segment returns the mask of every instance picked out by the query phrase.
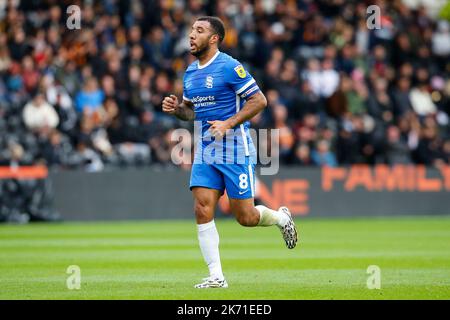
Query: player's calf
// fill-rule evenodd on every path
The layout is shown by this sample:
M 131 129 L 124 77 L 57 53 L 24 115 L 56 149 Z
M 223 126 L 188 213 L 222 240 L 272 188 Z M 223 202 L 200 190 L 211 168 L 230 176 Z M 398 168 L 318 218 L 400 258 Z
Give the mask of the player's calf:
M 230 199 L 230 206 L 231 210 L 239 224 L 243 226 L 250 227 L 258 226 L 260 214 L 259 213 L 254 206 L 253 199 Z
M 258 225 L 259 220 L 259 216 L 256 212 L 256 216 L 253 211 L 252 213 L 235 216 L 239 224 L 243 226 L 249 227 L 253 227 Z

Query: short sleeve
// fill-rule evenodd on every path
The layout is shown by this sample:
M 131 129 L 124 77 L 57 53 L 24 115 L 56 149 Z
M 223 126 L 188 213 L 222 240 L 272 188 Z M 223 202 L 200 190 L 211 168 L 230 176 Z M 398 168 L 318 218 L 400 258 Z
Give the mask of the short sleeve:
M 188 87 L 190 87 L 190 85 L 187 85 L 187 82 L 186 75 L 184 75 L 183 80 L 183 100 L 185 100 L 191 102 L 190 95 L 189 97 Z
M 245 68 L 237 61 L 233 61 L 228 64 L 226 70 L 226 81 L 229 86 L 234 90 L 237 95 L 244 99 L 248 98 L 254 94 L 260 91 L 260 90 L 255 80 Z

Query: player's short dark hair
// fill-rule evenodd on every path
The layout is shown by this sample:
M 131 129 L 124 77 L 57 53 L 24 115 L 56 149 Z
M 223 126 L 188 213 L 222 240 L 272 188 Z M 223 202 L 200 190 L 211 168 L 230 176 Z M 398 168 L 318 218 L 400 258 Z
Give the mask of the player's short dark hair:
M 198 17 L 197 21 L 207 21 L 210 23 L 211 27 L 215 33 L 219 36 L 219 42 L 220 44 L 223 40 L 225 36 L 225 29 L 224 24 L 221 19 L 215 16 L 203 16 L 199 18 Z

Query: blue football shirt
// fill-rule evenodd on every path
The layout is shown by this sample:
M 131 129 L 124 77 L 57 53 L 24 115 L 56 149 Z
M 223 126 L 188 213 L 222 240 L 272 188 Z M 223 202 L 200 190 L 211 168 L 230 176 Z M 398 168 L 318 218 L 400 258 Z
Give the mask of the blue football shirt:
M 209 132 L 210 125 L 207 121 L 219 120 L 224 121 L 240 111 L 248 98 L 260 90 L 255 80 L 243 66 L 237 60 L 219 50 L 206 64 L 200 66 L 198 60 L 189 65 L 185 73 L 183 81 L 184 86 L 183 99 L 192 103 L 194 107 L 195 119 L 201 126 L 200 138 L 198 142 L 194 162 L 203 161 L 212 161 L 205 158 L 216 159 L 220 158 L 224 161 L 229 162 L 244 161 L 242 157 L 250 157 L 254 160 L 256 156 L 256 151 L 249 132 L 250 123 L 247 121 L 233 129 L 233 133 L 217 141 Z M 218 155 L 218 151 L 222 151 L 223 157 Z

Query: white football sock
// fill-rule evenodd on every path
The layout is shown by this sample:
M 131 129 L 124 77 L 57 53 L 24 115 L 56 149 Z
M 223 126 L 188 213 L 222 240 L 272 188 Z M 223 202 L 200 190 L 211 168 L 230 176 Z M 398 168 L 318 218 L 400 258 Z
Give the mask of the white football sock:
M 260 214 L 260 219 L 258 225 L 259 226 L 271 226 L 277 224 L 275 225 L 281 226 L 285 224 L 286 220 L 286 218 L 284 214 L 266 207 L 262 205 L 255 206 L 255 207 L 258 211 Z
M 207 265 L 209 269 L 210 277 L 215 278 L 224 279 L 220 260 L 219 247 L 219 235 L 217 230 L 215 224 L 214 220 L 204 224 L 197 224 L 198 232 L 198 239 L 202 254 Z

